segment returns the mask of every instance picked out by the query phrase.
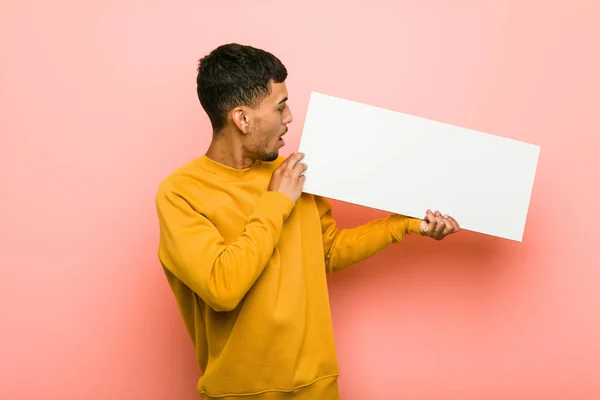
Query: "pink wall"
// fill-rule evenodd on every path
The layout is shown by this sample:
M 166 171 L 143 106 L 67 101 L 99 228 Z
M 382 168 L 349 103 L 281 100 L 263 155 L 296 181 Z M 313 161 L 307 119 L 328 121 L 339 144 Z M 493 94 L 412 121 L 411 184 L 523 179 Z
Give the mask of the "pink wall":
M 374 1 L 262 2 L 75 0 L 44 2 L 16 0 L 0 4 L 0 224 L 1 282 L 0 399 L 194 399 L 197 374 L 191 346 L 156 258 L 157 236 L 154 197 L 158 182 L 176 166 L 204 152 L 210 136 L 209 125 L 195 97 L 195 60 L 221 43 L 237 41 L 265 48 L 279 55 L 291 72 L 288 83 L 295 119 L 285 155 L 296 149 L 311 89 L 538 144 L 542 150 L 523 244 L 466 232 L 441 243 L 416 237 L 330 279 L 334 323 L 342 375 L 340 382 L 344 399 L 600 399 L 600 271 L 597 208 L 600 201 L 598 178 L 600 79 L 600 6 L 592 0 L 556 1 Z M 380 216 L 380 212 L 334 203 L 341 226 L 349 226 Z M 398 182 L 414 167 L 398 164 Z

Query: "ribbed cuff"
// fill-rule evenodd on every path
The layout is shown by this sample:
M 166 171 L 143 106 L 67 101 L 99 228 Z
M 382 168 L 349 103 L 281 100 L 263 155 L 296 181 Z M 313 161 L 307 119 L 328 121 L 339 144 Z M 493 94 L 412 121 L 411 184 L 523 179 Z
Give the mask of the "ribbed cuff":
M 421 220 L 416 218 L 407 217 L 403 215 L 397 214 L 392 214 L 389 219 L 391 235 L 392 235 L 393 243 L 398 243 L 403 241 L 405 237 L 409 234 L 415 233 L 421 235 L 420 230 L 420 226 Z
M 422 221 L 422 219 L 414 218 L 410 218 L 409 216 L 408 221 L 408 233 L 415 233 L 421 235 L 422 235 L 420 231 L 420 225 Z

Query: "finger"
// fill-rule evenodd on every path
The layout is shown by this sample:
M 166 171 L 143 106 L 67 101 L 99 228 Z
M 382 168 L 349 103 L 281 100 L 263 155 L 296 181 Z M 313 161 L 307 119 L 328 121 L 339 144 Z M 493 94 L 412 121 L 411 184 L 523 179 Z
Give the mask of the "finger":
M 433 214 L 431 210 L 429 209 L 427 209 L 424 219 L 428 221 L 429 222 L 430 222 L 432 217 L 433 217 Z
M 446 227 L 446 224 L 444 220 L 442 219 L 438 219 L 436 226 L 435 233 L 436 236 L 441 236 L 444 231 Z
M 283 168 L 293 169 L 300 159 L 302 159 L 304 155 L 301 153 L 293 153 L 288 157 L 286 158 L 280 166 L 279 168 L 285 169 Z
M 283 161 L 282 165 L 284 164 L 286 165 L 293 161 L 297 156 L 298 153 L 292 153 Z
M 442 231 L 442 236 L 445 236 L 455 232 L 456 230 L 454 226 L 451 222 L 447 221 L 446 224 L 446 226 L 443 232 Z
M 434 214 L 436 217 L 442 217 L 442 215 L 440 211 L 436 210 Z
M 429 223 L 430 219 L 429 215 L 429 211 L 428 209 L 425 215 L 422 219 L 420 225 L 420 233 L 423 235 L 427 235 L 427 234 L 429 227 Z
M 304 158 L 304 153 L 298 153 L 300 152 L 293 154 L 293 160 L 295 164 Z
M 453 231 L 456 232 L 457 232 L 461 229 L 460 228 L 457 222 L 455 221 L 451 221 L 453 227 Z
M 298 162 L 293 169 L 293 171 L 295 176 L 299 176 L 307 169 L 307 165 L 305 163 L 299 162 Z
M 437 223 L 437 219 L 432 215 L 434 214 L 428 213 L 426 217 L 426 219 L 429 223 L 424 231 L 428 234 L 433 233 L 435 230 Z
M 456 229 L 456 227 L 454 223 L 447 217 L 449 217 L 448 215 L 444 215 L 443 217 L 446 225 L 446 227 L 443 233 L 444 236 L 449 234 L 455 231 Z
M 296 163 L 297 163 L 296 158 L 297 158 L 297 154 L 295 153 L 289 156 L 280 167 L 280 168 L 290 170 L 292 170 Z
M 304 158 L 304 154 L 302 153 L 296 153 L 290 165 L 291 168 L 294 169 L 300 161 Z
M 275 169 L 274 173 L 277 174 L 281 174 L 287 167 L 289 163 L 290 159 L 291 158 L 287 158 Z
M 458 223 L 453 217 L 446 215 L 445 218 L 451 223 L 453 227 L 455 232 L 460 230 L 460 227 Z
M 431 217 L 432 215 L 430 211 L 428 209 L 423 219 L 423 220 L 427 220 L 425 221 L 429 222 L 431 221 Z
M 451 217 L 454 224 L 455 224 L 457 231 L 461 229 L 459 224 L 458 221 L 455 220 L 455 219 Z

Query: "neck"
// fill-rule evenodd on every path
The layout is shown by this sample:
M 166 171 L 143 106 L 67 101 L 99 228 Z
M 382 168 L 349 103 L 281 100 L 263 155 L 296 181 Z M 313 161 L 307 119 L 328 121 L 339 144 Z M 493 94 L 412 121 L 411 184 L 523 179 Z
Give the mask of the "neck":
M 213 138 L 209 147 L 206 152 L 206 156 L 214 161 L 236 169 L 243 169 L 251 167 L 255 162 L 254 158 L 249 157 L 240 141 L 237 137 L 236 132 L 229 132 L 227 128 L 222 131 L 213 135 Z

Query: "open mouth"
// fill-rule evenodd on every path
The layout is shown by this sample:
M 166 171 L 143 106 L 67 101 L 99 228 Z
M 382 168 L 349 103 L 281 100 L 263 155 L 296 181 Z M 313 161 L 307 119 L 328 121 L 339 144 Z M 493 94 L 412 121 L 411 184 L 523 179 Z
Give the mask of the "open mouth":
M 285 142 L 283 138 L 283 137 L 288 131 L 287 127 L 283 134 L 279 137 L 279 142 L 282 146 L 283 144 L 284 146 Z

